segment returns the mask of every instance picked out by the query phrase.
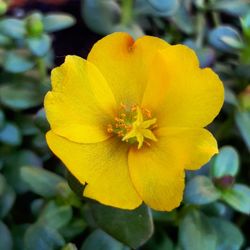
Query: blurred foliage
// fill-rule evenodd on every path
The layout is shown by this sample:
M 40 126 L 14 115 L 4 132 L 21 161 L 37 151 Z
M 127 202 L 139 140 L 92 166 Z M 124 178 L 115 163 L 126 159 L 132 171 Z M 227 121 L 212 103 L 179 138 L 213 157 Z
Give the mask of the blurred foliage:
M 188 172 L 184 197 L 181 207 L 169 213 L 152 211 L 144 205 L 133 211 L 126 211 L 104 206 L 82 197 L 83 186 L 71 175 L 65 172 L 59 162 L 53 158 L 46 144 L 44 134 L 49 129 L 42 106 L 44 95 L 50 88 L 49 71 L 53 66 L 54 57 L 52 47 L 53 37 L 51 33 L 72 26 L 75 22 L 74 17 L 64 13 L 50 13 L 44 14 L 38 11 L 31 12 L 19 18 L 7 15 L 10 1 L 0 0 L 0 159 L 0 249 L 7 250 L 94 250 L 126 250 L 130 249 L 177 250 L 227 250 L 248 249 L 250 245 L 249 233 L 250 195 L 250 69 L 250 2 L 246 0 L 173 0 L 82 0 L 82 16 L 87 26 L 96 33 L 103 35 L 116 31 L 127 31 L 136 38 L 143 34 L 155 35 L 171 43 L 183 43 L 195 50 L 199 58 L 201 67 L 213 67 L 223 81 L 225 88 L 225 103 L 221 112 L 209 129 L 214 133 L 220 147 L 220 153 L 199 171 Z

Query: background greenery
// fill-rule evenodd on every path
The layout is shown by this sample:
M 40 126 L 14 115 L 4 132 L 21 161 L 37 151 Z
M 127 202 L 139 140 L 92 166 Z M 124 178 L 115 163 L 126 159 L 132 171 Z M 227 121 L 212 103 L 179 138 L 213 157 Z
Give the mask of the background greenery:
M 0 174 L 0 250 L 7 250 L 126 250 L 130 249 L 167 250 L 225 250 L 250 249 L 249 223 L 250 201 L 250 21 L 250 2 L 246 0 L 117 0 L 49 1 L 6 1 L 0 0 Z M 44 95 L 50 88 L 49 72 L 53 66 L 62 62 L 66 54 L 73 53 L 85 56 L 94 42 L 104 35 L 116 31 L 127 31 L 135 38 L 147 34 L 158 36 L 173 44 L 183 43 L 194 49 L 199 57 L 201 67 L 212 67 L 220 76 L 223 81 L 226 92 L 225 104 L 220 114 L 209 128 L 217 138 L 221 152 L 199 171 L 187 173 L 185 195 L 181 207 L 169 213 L 152 211 L 144 205 L 133 211 L 126 211 L 107 207 L 81 197 L 83 188 L 74 177 L 70 175 L 48 149 L 44 136 L 49 127 L 42 106 Z

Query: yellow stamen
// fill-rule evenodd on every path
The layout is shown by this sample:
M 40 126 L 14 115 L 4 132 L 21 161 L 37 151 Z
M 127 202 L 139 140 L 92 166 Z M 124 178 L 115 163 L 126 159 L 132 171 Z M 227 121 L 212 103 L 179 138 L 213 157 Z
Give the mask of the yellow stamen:
M 155 124 L 156 122 L 156 118 L 144 121 L 144 120 L 141 108 L 137 107 L 137 113 L 136 120 L 132 123 L 132 127 L 130 131 L 124 136 L 122 140 L 125 141 L 129 139 L 136 138 L 136 139 L 138 142 L 138 148 L 139 150 L 142 146 L 144 141 L 144 138 L 147 138 L 154 141 L 157 141 L 157 139 L 153 133 L 150 128 L 150 126 Z
M 119 137 L 124 141 L 132 144 L 133 143 L 138 142 L 138 150 L 143 146 L 144 142 L 148 146 L 152 145 L 147 140 L 158 141 L 151 129 L 157 128 L 156 122 L 156 118 L 152 118 L 152 114 L 148 109 L 142 108 L 137 105 L 134 105 L 129 108 L 125 104 L 121 103 L 119 110 L 121 110 L 114 119 L 114 123 L 107 126 L 107 132 L 116 134 Z

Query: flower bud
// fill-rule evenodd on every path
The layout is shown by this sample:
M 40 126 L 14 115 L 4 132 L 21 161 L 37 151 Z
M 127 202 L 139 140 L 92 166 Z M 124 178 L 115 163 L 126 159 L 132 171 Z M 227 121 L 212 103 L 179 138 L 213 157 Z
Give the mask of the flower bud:
M 233 176 L 227 175 L 228 176 L 224 176 L 219 178 L 214 178 L 213 181 L 216 186 L 223 189 L 231 188 L 233 185 L 235 181 L 235 178 Z
M 5 1 L 0 0 L 0 15 L 2 15 L 6 13 L 8 8 L 8 7 L 7 3 L 3 2 Z
M 27 27 L 28 33 L 30 36 L 34 36 L 36 37 L 41 35 L 44 29 L 43 22 L 42 23 L 42 18 L 41 14 L 37 13 L 35 13 L 31 15 L 27 18 Z

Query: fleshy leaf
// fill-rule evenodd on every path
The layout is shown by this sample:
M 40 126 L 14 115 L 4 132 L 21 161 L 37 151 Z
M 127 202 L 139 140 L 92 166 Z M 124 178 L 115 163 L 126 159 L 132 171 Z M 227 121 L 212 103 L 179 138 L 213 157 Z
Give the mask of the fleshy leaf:
M 243 244 L 244 240 L 243 236 L 239 229 L 233 224 L 229 221 L 220 218 L 214 217 L 215 218 L 210 218 L 210 222 L 212 225 L 216 233 L 217 237 L 216 250 L 228 250 L 230 249 L 235 250 L 239 250 Z
M 216 233 L 215 231 L 210 224 L 208 218 L 204 215 L 198 211 L 194 210 L 187 214 L 181 222 L 179 229 L 179 237 L 180 243 L 183 249 L 184 250 L 216 250 Z
M 239 169 L 239 157 L 238 153 L 233 147 L 229 146 L 224 146 L 219 150 L 219 154 L 215 156 L 214 160 L 213 160 L 211 169 L 211 173 L 213 177 L 218 178 L 225 176 L 235 176 L 237 173 Z
M 89 28 L 97 33 L 102 34 L 107 34 L 112 32 L 120 17 L 120 8 L 117 2 L 113 0 L 84 0 L 83 2 L 82 15 L 86 23 Z
M 36 56 L 42 57 L 43 56 L 49 51 L 51 44 L 51 39 L 48 35 L 44 34 L 40 36 L 42 37 L 31 37 L 27 39 L 28 46 L 32 53 Z
M 138 208 L 134 210 L 124 210 L 102 205 L 96 202 L 90 202 L 89 204 L 91 208 L 92 213 L 97 225 L 104 231 L 116 239 L 133 248 L 137 248 L 143 244 L 152 236 L 153 230 L 153 224 L 151 212 L 147 206 L 143 205 Z
M 25 234 L 24 240 L 25 248 L 27 250 L 38 250 L 36 249 L 43 250 L 51 250 L 58 249 L 63 246 L 65 242 L 61 235 L 55 230 L 47 226 L 42 224 L 37 223 L 32 225 L 28 228 L 28 229 Z
M 250 214 L 250 189 L 248 186 L 240 184 L 236 184 L 230 189 L 224 190 L 222 193 L 222 199 L 228 203 L 230 205 L 236 210 L 238 211 L 246 214 Z
M 52 13 L 44 16 L 43 21 L 45 31 L 49 32 L 53 32 L 68 28 L 75 24 L 75 20 L 73 16 L 63 13 Z
M 235 46 L 231 46 L 232 40 L 234 41 L 234 45 L 236 43 L 240 43 L 241 41 L 240 35 L 239 35 L 238 31 L 233 28 L 230 26 L 219 26 L 212 30 L 209 34 L 209 41 L 211 45 L 220 50 L 226 52 L 233 52 L 235 48 Z M 230 44 L 226 41 L 230 40 L 231 42 Z
M 14 124 L 12 123 L 6 123 L 4 127 L 0 130 L 0 142 L 4 143 L 5 144 L 13 146 L 17 146 L 21 144 L 22 138 L 19 128 Z
M 53 201 L 52 201 L 48 203 L 42 212 L 40 217 L 39 218 L 39 222 L 49 227 L 57 230 L 68 224 L 72 217 L 72 207 L 67 205 L 59 206 Z
M 250 112 L 244 111 L 238 111 L 237 113 L 236 111 L 235 117 L 236 123 L 238 128 L 245 143 L 249 151 L 250 151 Z
M 7 250 L 12 250 L 13 248 L 13 243 L 11 234 L 7 226 L 1 221 L 0 222 L 0 249 Z
M 88 238 L 86 239 L 81 248 L 81 250 L 108 250 L 128 250 L 129 248 L 125 246 L 121 243 L 110 236 L 103 231 L 99 229 L 98 229 L 91 234 L 90 234 Z
M 21 176 L 23 180 L 27 183 L 32 191 L 44 197 L 51 197 L 55 196 L 58 192 L 58 184 L 66 181 L 61 177 L 47 170 L 41 168 L 37 168 L 25 166 L 26 167 L 22 167 L 21 172 Z
M 205 176 L 197 176 L 193 178 L 187 183 L 185 191 L 184 200 L 188 203 L 192 204 L 201 205 L 207 204 L 217 200 L 220 197 L 220 193 L 209 178 Z

